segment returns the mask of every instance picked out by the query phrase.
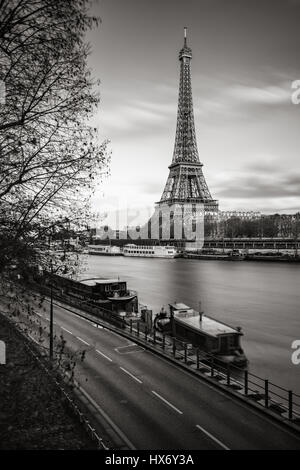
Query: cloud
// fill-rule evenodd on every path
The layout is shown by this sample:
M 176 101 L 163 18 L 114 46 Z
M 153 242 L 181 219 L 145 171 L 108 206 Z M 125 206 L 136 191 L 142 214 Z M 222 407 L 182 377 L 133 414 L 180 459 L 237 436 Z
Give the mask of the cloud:
M 229 171 L 219 176 L 215 181 L 214 196 L 219 199 L 222 210 L 255 210 L 265 213 L 292 213 L 299 212 L 300 208 L 300 170 L 292 171 L 284 166 L 283 161 L 280 157 L 272 155 L 261 155 L 257 154 L 252 156 L 252 163 L 237 171 Z
M 162 96 L 156 96 L 155 99 L 144 100 L 133 99 L 132 101 L 116 100 L 116 98 L 110 102 L 109 107 L 103 105 L 97 116 L 96 121 L 101 129 L 101 132 L 110 136 L 114 136 L 119 139 L 126 137 L 133 137 L 138 138 L 142 136 L 146 136 L 152 133 L 158 133 L 174 127 L 176 120 L 177 104 L 176 100 L 167 100 Z
M 166 117 L 159 109 L 159 106 L 156 111 L 154 107 L 142 105 L 137 103 L 132 103 L 132 105 L 120 105 L 120 106 L 103 113 L 104 115 L 102 120 L 100 115 L 100 121 L 105 128 L 115 131 L 137 131 L 141 128 L 146 130 L 147 126 L 158 127 L 165 121 Z
M 197 130 L 199 126 L 197 122 L 201 118 L 201 126 L 208 124 L 227 124 L 231 122 L 252 121 L 265 112 L 270 112 L 274 106 L 291 105 L 291 83 L 286 77 L 270 72 L 269 83 L 266 81 L 256 84 L 235 81 L 234 77 L 211 77 L 204 75 L 197 75 L 193 81 L 194 110 Z M 178 91 L 178 86 L 173 83 L 168 84 L 141 82 L 137 86 L 136 90 L 125 98 L 123 89 L 107 93 L 103 98 L 101 108 L 96 119 L 102 133 L 110 138 L 120 139 L 147 136 L 167 132 L 174 133 L 176 122 Z
M 225 178 L 223 177 L 220 185 L 216 189 L 216 195 L 220 198 L 262 200 L 266 198 L 282 199 L 289 198 L 294 198 L 298 199 L 300 209 L 300 172 L 292 172 L 267 162 L 263 163 L 259 163 L 250 165 L 244 169 L 243 173 L 239 172 L 232 172 L 227 174 Z
M 291 88 L 292 78 L 270 71 L 269 75 L 265 80 L 258 83 L 250 83 L 242 80 L 238 82 L 232 77 L 216 77 L 212 80 L 210 77 L 204 76 L 197 77 L 197 87 L 194 93 L 194 105 L 196 117 L 200 117 L 203 124 L 223 124 L 235 121 L 252 121 L 265 113 L 273 112 L 273 107 L 279 107 L 290 106 L 291 102 Z
M 246 103 L 262 105 L 275 105 L 283 103 L 290 103 L 291 97 L 291 83 L 283 83 L 276 86 L 255 87 L 240 85 L 235 85 L 227 90 L 228 96 L 234 98 L 232 99 L 240 103 Z

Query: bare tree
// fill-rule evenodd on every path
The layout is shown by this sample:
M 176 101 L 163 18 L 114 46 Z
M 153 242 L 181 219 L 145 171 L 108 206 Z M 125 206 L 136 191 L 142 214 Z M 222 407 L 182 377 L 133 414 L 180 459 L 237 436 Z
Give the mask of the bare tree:
M 88 29 L 100 21 L 88 14 L 89 4 L 88 0 L 0 0 L 0 82 L 5 83 L 6 96 L 5 103 L 0 104 L 0 272 L 10 263 L 27 259 L 28 255 L 36 255 L 36 245 L 56 224 L 65 221 L 82 222 L 88 214 L 88 197 L 97 178 L 107 171 L 107 161 L 106 142 L 98 144 L 96 131 L 89 123 L 99 101 L 97 90 L 98 83 L 92 77 L 87 65 L 89 49 L 85 36 Z

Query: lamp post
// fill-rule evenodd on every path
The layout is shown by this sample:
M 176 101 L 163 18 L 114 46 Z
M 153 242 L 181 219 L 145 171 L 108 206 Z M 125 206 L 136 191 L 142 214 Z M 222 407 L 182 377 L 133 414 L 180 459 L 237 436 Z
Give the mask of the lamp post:
M 50 274 L 51 272 L 50 281 L 50 332 L 49 351 L 49 355 L 51 362 L 53 359 L 54 346 L 53 333 L 53 326 L 54 322 L 53 317 L 53 274 L 58 272 L 60 268 L 66 269 L 66 266 L 58 266 L 54 272 L 52 258 L 50 261 Z
M 51 270 L 50 287 L 50 340 L 49 355 L 51 362 L 53 359 L 53 287 L 52 283 L 53 275 L 53 265 L 52 260 L 51 258 L 50 266 Z

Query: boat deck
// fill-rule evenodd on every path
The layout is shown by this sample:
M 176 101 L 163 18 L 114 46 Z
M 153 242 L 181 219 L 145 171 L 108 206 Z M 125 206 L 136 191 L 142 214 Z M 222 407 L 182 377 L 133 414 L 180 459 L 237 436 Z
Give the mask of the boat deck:
M 183 304 L 176 304 L 176 309 L 174 312 L 174 317 L 175 321 L 200 332 L 206 335 L 212 336 L 216 338 L 221 335 L 241 334 L 238 330 L 232 327 L 212 318 L 208 316 L 203 314 L 200 317 L 199 313 L 194 310 Z

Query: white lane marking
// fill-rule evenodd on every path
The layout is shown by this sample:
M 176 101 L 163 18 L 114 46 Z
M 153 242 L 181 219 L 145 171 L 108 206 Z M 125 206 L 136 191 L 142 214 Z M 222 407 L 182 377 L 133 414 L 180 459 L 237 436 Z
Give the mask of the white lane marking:
M 207 431 L 204 428 L 197 424 L 196 427 L 209 437 L 221 447 L 226 450 L 231 450 L 228 447 L 215 437 Z
M 145 349 L 137 344 L 132 343 L 132 345 L 119 346 L 119 347 L 114 348 L 116 352 L 117 352 L 120 354 L 130 354 L 138 352 L 145 351 Z M 135 348 L 133 349 L 128 351 L 129 348 Z
M 128 371 L 122 367 L 120 367 L 120 369 L 135 380 L 139 383 L 142 384 L 142 381 Z
M 90 344 L 78 336 L 76 338 L 82 342 L 83 343 L 89 346 L 90 346 Z
M 97 349 L 96 348 L 96 352 L 101 355 L 109 361 L 112 362 L 112 359 L 111 358 L 107 356 L 103 353 Z
M 165 403 L 177 412 L 177 413 L 182 414 L 184 413 L 181 411 L 176 407 L 160 395 L 157 392 L 153 391 L 151 392 L 155 395 Z
M 67 329 L 61 326 L 61 329 L 72 335 L 73 335 L 73 333 Z

